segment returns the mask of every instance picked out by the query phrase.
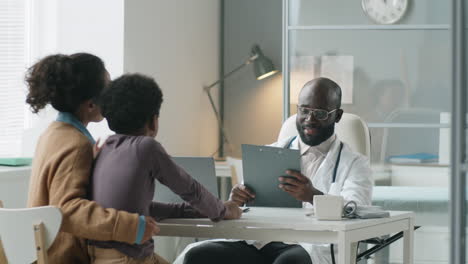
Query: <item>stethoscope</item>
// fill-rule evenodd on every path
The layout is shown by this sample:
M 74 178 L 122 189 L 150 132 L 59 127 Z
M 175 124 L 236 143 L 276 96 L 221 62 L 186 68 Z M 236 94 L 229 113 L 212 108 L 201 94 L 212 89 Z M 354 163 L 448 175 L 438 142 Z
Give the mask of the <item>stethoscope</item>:
M 357 204 L 353 201 L 348 201 L 350 202 L 346 203 L 343 209 L 343 213 L 344 217 L 351 218 L 357 217 L 356 216 Z M 340 145 L 338 155 L 335 164 L 334 171 L 333 169 L 332 183 L 335 183 L 336 179 L 337 171 L 340 161 L 342 151 L 344 143 L 340 141 Z M 332 263 L 335 264 L 334 251 L 334 245 L 330 243 L 331 249 L 331 255 Z M 296 140 L 297 136 L 294 136 L 286 146 L 285 148 L 289 149 L 291 146 L 294 140 Z
M 332 183 L 335 183 L 337 174 L 337 170 L 339 165 L 342 151 L 343 147 L 343 142 L 340 142 L 340 145 L 338 154 L 337 159 L 335 163 L 334 170 L 333 169 Z M 294 141 L 296 140 L 297 136 L 294 136 L 289 142 L 286 146 L 285 148 L 289 149 Z

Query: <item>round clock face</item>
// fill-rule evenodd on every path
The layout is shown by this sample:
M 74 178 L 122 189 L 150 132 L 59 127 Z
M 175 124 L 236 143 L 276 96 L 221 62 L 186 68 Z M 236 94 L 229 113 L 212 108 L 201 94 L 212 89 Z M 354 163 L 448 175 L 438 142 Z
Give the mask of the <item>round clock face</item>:
M 367 16 L 377 23 L 382 24 L 391 24 L 395 23 L 401 19 L 404 15 L 407 9 L 408 5 L 408 0 L 362 0 L 362 7 Z

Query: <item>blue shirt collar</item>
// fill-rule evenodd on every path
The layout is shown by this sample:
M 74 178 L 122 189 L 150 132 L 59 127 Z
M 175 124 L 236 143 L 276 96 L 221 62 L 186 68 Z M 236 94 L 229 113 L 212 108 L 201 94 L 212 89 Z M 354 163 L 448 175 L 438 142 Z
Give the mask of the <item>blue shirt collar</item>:
M 56 121 L 67 123 L 73 126 L 86 136 L 94 146 L 95 140 L 85 126 L 72 114 L 68 112 L 59 112 Z

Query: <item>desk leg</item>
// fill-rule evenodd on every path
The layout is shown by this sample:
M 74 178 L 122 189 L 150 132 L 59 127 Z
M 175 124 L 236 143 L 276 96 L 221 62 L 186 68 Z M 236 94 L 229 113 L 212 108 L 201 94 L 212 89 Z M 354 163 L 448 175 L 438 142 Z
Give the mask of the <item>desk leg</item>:
M 407 221 L 409 221 L 409 225 L 408 229 L 403 232 L 403 263 L 408 264 L 413 264 L 414 258 L 413 254 L 414 246 L 414 218 L 411 218 Z
M 338 263 L 341 264 L 355 264 L 356 262 L 357 254 L 356 256 L 357 247 L 357 243 L 355 242 L 349 242 L 344 235 L 345 234 L 340 234 L 339 236 L 338 251 Z
M 389 246 L 382 249 L 375 253 L 374 258 L 375 264 L 389 264 L 390 256 Z M 381 237 L 382 239 L 386 239 L 390 238 L 390 235 L 386 235 Z
M 357 254 L 358 247 L 358 243 L 357 242 L 353 242 L 352 244 L 351 242 L 350 248 L 351 252 L 350 254 L 350 258 L 351 258 L 349 263 L 354 264 L 356 264 Z

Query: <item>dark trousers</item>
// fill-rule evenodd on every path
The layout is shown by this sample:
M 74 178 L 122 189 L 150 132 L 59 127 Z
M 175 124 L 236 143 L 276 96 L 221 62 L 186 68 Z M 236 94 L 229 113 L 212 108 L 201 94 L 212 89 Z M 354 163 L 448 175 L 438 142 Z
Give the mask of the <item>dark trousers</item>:
M 203 244 L 193 248 L 187 252 L 184 260 L 184 264 L 217 264 L 221 263 L 226 264 L 307 264 L 312 264 L 308 254 L 300 245 L 289 245 L 279 242 L 271 242 L 259 250 L 252 245 L 248 245 L 245 241 L 239 241 L 237 242 L 212 242 Z

